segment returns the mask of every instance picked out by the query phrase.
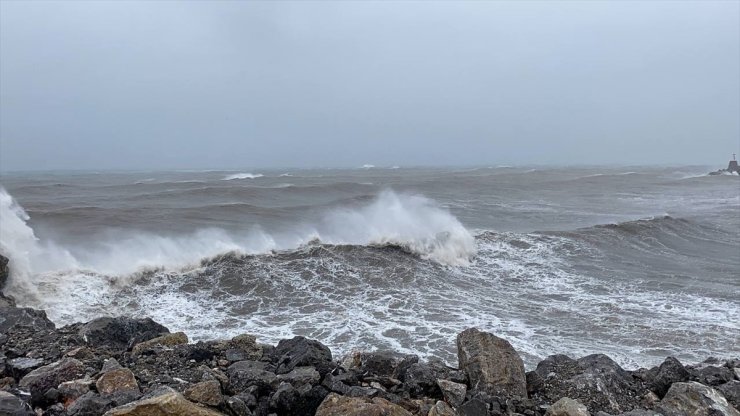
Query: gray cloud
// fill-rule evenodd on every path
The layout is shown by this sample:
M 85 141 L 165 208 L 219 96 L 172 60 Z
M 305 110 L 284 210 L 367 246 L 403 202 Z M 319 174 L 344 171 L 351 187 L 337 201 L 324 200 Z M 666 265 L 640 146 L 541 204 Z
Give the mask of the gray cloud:
M 728 155 L 740 147 L 740 3 L 703 1 L 605 2 L 248 2 L 0 1 L 0 169 L 100 169 L 233 168 L 242 167 L 472 164 L 689 163 L 724 164 Z

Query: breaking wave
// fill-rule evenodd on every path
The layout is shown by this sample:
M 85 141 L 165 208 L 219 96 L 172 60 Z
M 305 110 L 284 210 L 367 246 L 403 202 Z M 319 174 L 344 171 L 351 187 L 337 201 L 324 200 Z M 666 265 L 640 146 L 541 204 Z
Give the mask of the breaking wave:
M 222 180 L 226 180 L 227 181 L 232 180 L 253 179 L 259 178 L 265 176 L 262 174 L 242 173 L 238 173 L 236 174 L 228 175 L 223 178 Z

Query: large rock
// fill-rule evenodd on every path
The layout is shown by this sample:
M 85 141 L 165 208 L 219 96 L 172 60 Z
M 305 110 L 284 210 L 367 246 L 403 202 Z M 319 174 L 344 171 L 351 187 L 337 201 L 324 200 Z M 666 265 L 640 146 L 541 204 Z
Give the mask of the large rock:
M 17 327 L 29 327 L 37 331 L 51 329 L 55 328 L 54 324 L 48 319 L 45 312 L 40 310 L 36 310 L 29 308 L 18 308 L 10 306 L 6 307 L 0 307 L 0 334 L 8 332 Z
M 454 382 L 447 380 L 437 380 L 437 383 L 441 391 L 446 402 L 450 404 L 455 407 L 457 407 L 461 405 L 465 398 L 467 390 L 467 386 L 464 384 Z
M 238 354 L 242 356 L 241 360 L 259 360 L 263 354 L 263 347 L 256 342 L 256 336 L 249 334 L 242 334 L 234 337 L 229 341 L 226 344 L 228 351 Z
M 224 416 L 222 413 L 202 407 L 185 399 L 182 395 L 176 392 L 168 393 L 130 403 L 123 406 L 117 407 L 106 412 L 104 416 L 179 416 L 183 415 L 194 416 Z
M 0 255 L 0 290 L 1 292 L 3 288 L 8 279 L 9 275 L 9 266 L 8 268 L 9 259 L 1 254 Z
M 138 319 L 134 319 L 126 317 L 104 317 L 93 320 L 82 326 L 80 330 L 80 334 L 87 344 L 96 347 L 106 346 L 116 350 L 125 350 L 138 343 L 152 339 L 169 332 L 167 328 L 157 323 L 150 318 Z
M 595 413 L 599 411 L 616 414 L 628 411 L 640 406 L 642 399 L 647 392 L 628 372 L 624 370 L 615 362 L 605 355 L 596 354 L 574 360 L 564 355 L 555 355 L 547 358 L 538 364 L 536 370 L 527 374 L 527 381 L 530 397 L 541 403 L 552 403 L 563 397 L 567 397 L 577 400 L 587 406 L 590 412 Z
M 272 353 L 273 358 L 277 366 L 276 372 L 279 374 L 287 373 L 299 366 L 312 366 L 318 371 L 322 377 L 336 367 L 332 361 L 332 355 L 330 349 L 316 340 L 310 340 L 300 335 L 289 340 L 281 340 Z
M 178 332 L 176 333 L 170 333 L 145 341 L 139 343 L 134 346 L 132 350 L 132 355 L 139 355 L 144 353 L 151 352 L 158 347 L 171 347 L 188 343 L 188 336 L 183 332 Z
M 444 363 L 437 361 L 430 361 L 428 362 L 417 362 L 409 365 L 404 372 L 400 374 L 400 378 L 403 383 L 404 388 L 412 397 L 417 398 L 429 397 L 434 398 L 442 398 L 442 393 L 437 382 L 440 379 L 444 379 L 463 383 L 467 382 L 467 377 L 465 373 L 461 371 L 447 367 Z
M 7 369 L 14 378 L 19 379 L 27 374 L 34 369 L 42 366 L 44 362 L 44 359 L 38 358 L 18 357 L 7 361 L 6 366 Z
M 259 361 L 241 361 L 231 365 L 227 371 L 229 379 L 229 384 L 234 393 L 248 392 L 250 387 L 256 387 L 261 394 L 267 393 L 279 384 L 277 377 L 275 374 L 267 369 L 267 364 Z
M 430 410 L 428 413 L 428 416 L 458 416 L 458 414 L 451 406 L 446 403 L 442 401 L 438 401 Z
M 728 401 L 731 404 L 737 409 L 740 409 L 740 381 L 736 380 L 733 380 L 726 383 L 716 387 L 716 390 L 720 391 Z
M 316 411 L 315 416 L 412 416 L 412 414 L 402 407 L 394 404 L 382 398 L 352 398 L 331 393 L 323 401 Z
M 590 416 L 588 409 L 582 404 L 577 401 L 564 396 L 547 409 L 546 416 Z
M 126 368 L 121 368 L 119 369 L 114 369 L 106 372 L 96 381 L 96 387 L 99 393 L 104 396 L 111 395 L 126 394 L 133 393 L 135 394 L 140 392 L 138 384 L 132 371 Z
M 712 388 L 696 382 L 679 382 L 672 385 L 659 405 L 658 410 L 666 416 L 683 416 L 687 415 L 696 416 L 740 416 L 740 412 L 730 405 L 724 397 L 718 392 Z
M 311 415 L 315 414 L 317 409 L 324 399 L 330 393 L 327 389 L 321 386 L 313 386 L 306 384 L 297 388 L 293 387 L 290 383 L 283 383 L 280 384 L 276 391 L 271 395 L 269 405 L 278 416 L 301 415 Z
M 45 402 L 44 394 L 51 388 L 57 388 L 61 383 L 81 378 L 85 373 L 85 367 L 83 363 L 76 359 L 72 358 L 65 358 L 60 361 L 35 369 L 20 380 L 19 387 L 30 391 L 33 402 Z
M 343 364 L 345 368 L 355 370 L 362 375 L 370 375 L 395 378 L 399 380 L 411 364 L 418 363 L 418 356 L 412 355 L 406 355 L 388 351 L 378 351 L 374 352 L 355 352 L 344 360 Z
M 35 414 L 32 410 L 29 405 L 14 395 L 0 390 L 0 415 L 5 416 L 34 416 Z
M 108 397 L 103 397 L 93 392 L 86 392 L 75 400 L 72 404 L 67 407 L 67 413 L 71 416 L 99 416 L 108 410 L 115 406 L 113 399 Z
M 675 357 L 668 357 L 658 368 L 655 375 L 650 383 L 649 388 L 660 398 L 664 397 L 671 385 L 676 382 L 683 382 L 688 380 L 690 376 L 689 372 L 684 367 Z
M 194 384 L 184 391 L 184 396 L 188 399 L 195 402 L 210 406 L 217 407 L 222 404 L 223 400 L 220 383 L 216 380 L 210 380 Z
M 492 334 L 480 331 L 475 328 L 470 328 L 459 334 L 457 340 L 459 367 L 467 375 L 469 384 L 472 390 L 484 391 L 494 395 L 516 396 L 527 397 L 526 381 L 523 362 L 509 342 Z

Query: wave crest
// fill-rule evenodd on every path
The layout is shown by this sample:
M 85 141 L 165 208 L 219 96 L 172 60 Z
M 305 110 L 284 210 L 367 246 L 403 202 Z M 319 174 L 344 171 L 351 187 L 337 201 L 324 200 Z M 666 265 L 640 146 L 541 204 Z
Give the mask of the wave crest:
M 253 179 L 259 178 L 265 176 L 262 174 L 242 173 L 238 173 L 236 174 L 228 175 L 223 178 L 222 180 L 226 180 L 227 181 L 232 180 Z

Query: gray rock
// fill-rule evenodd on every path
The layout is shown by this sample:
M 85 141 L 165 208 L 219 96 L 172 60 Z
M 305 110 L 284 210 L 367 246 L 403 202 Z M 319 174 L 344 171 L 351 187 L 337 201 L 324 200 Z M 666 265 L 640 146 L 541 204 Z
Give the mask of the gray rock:
M 296 387 L 299 387 L 305 385 L 316 385 L 321 379 L 319 372 L 314 367 L 297 367 L 287 374 L 281 374 L 277 376 L 278 380 L 282 382 L 287 382 Z
M 419 362 L 418 356 L 414 355 L 407 355 L 389 351 L 377 351 L 375 352 L 363 352 L 355 353 L 349 360 L 345 360 L 348 368 L 357 370 L 358 374 L 397 378 L 401 378 L 410 365 Z
M 316 340 L 310 340 L 300 335 L 289 340 L 281 340 L 275 348 L 272 354 L 277 366 L 276 373 L 283 374 L 292 371 L 295 367 L 304 366 L 310 366 L 315 367 L 322 377 L 329 372 L 336 366 L 332 361 L 332 355 L 330 349 Z
M 100 416 L 110 409 L 114 407 L 114 404 L 112 398 L 104 398 L 93 392 L 87 392 L 72 403 L 72 405 L 68 407 L 67 411 L 70 416 Z
M 462 416 L 489 416 L 488 408 L 487 404 L 483 401 L 476 398 L 474 398 L 464 403 L 457 409 L 458 413 Z
M 595 354 L 575 360 L 563 355 L 557 355 L 551 356 L 539 363 L 535 371 L 528 373 L 527 379 L 530 397 L 542 403 L 552 403 L 563 397 L 568 397 L 577 400 L 586 406 L 592 412 L 604 411 L 610 413 L 620 413 L 641 407 L 641 402 L 647 391 L 631 375 L 607 356 L 600 354 Z
M 446 403 L 442 401 L 438 401 L 430 410 L 427 415 L 430 416 L 458 416 L 458 413 L 451 407 Z
M 9 277 L 9 269 L 8 262 L 9 264 L 9 259 L 1 254 L 0 255 L 0 291 L 2 290 L 7 281 Z
M 733 380 L 718 386 L 717 385 L 716 390 L 720 391 L 728 401 L 731 404 L 737 409 L 740 409 L 740 381 L 736 380 Z
M 217 407 L 221 405 L 223 401 L 221 390 L 221 386 L 219 382 L 215 380 L 211 380 L 193 384 L 184 391 L 184 396 L 188 399 L 192 401 L 210 406 Z
M 7 361 L 6 366 L 11 375 L 16 379 L 20 379 L 34 369 L 39 367 L 43 365 L 44 360 L 40 358 L 35 358 L 19 357 Z
M 149 318 L 139 319 L 134 319 L 126 317 L 105 317 L 98 318 L 83 325 L 79 332 L 87 344 L 96 347 L 106 346 L 116 350 L 125 350 L 133 346 L 138 343 L 155 338 L 165 333 L 169 333 L 168 329 Z
M 227 344 L 228 349 L 233 350 L 241 351 L 244 357 L 240 360 L 259 360 L 263 354 L 263 347 L 256 342 L 256 337 L 250 334 L 243 334 L 233 337 Z M 233 361 L 239 361 L 238 359 Z
M 459 367 L 467 375 L 469 383 L 471 389 L 484 391 L 496 395 L 527 397 L 526 381 L 523 362 L 509 342 L 492 334 L 480 331 L 475 328 L 470 328 L 459 334 L 457 340 Z
M 226 405 L 229 410 L 236 416 L 252 416 L 253 414 L 247 406 L 240 398 L 236 397 L 230 397 L 226 399 Z
M 702 384 L 710 386 L 717 386 L 728 382 L 734 379 L 734 372 L 728 368 L 723 366 L 717 366 L 710 365 L 695 369 L 690 369 L 692 381 L 697 381 Z
M 740 412 L 730 405 L 722 394 L 712 388 L 696 382 L 680 382 L 673 384 L 662 400 L 657 410 L 667 416 L 683 416 L 687 415 L 698 416 L 740 416 Z
M 245 392 L 251 387 L 257 387 L 261 395 L 267 393 L 279 384 L 277 377 L 275 374 L 267 370 L 267 363 L 259 361 L 241 361 L 231 365 L 227 370 L 230 388 L 236 393 Z
M 446 402 L 450 404 L 455 407 L 457 407 L 461 405 L 465 398 L 467 390 L 467 386 L 464 384 L 454 382 L 447 380 L 437 380 L 437 383 L 441 391 Z
M 650 383 L 649 388 L 660 398 L 664 397 L 671 385 L 676 382 L 684 382 L 689 380 L 690 374 L 676 358 L 672 357 L 668 357 L 658 368 L 655 375 Z
M 550 406 L 546 412 L 546 416 L 591 416 L 586 406 L 577 401 L 564 396 L 556 402 L 551 406 Z
M 114 358 L 110 358 L 106 360 L 105 360 L 101 369 L 100 373 L 105 373 L 112 370 L 115 370 L 123 368 L 118 361 Z
M 85 374 L 85 365 L 81 362 L 73 358 L 65 358 L 60 361 L 35 369 L 21 379 L 19 383 L 20 387 L 28 390 L 31 394 L 33 403 L 44 402 L 44 395 L 50 388 L 55 388 L 64 382 L 79 379 Z
M 30 327 L 37 331 L 47 330 L 55 328 L 54 324 L 48 319 L 44 311 L 36 310 L 30 308 L 0 307 L 0 333 L 6 333 L 12 329 L 18 327 Z
M 5 416 L 36 416 L 29 405 L 19 398 L 12 394 L 0 390 L 0 415 Z

